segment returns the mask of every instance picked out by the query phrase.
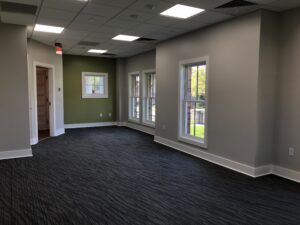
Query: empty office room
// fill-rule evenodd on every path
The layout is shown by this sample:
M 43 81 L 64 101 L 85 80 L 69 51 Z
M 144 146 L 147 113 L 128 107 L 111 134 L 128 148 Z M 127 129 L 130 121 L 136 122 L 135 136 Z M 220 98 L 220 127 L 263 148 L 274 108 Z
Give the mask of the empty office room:
M 0 0 L 0 225 L 300 225 L 300 220 L 300 54 L 300 0 Z

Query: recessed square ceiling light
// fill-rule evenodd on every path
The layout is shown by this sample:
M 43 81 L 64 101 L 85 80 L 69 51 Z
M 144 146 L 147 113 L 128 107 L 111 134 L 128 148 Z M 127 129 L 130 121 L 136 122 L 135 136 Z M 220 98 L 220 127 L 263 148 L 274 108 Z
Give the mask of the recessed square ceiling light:
M 35 31 L 41 32 L 54 33 L 58 33 L 58 34 L 62 32 L 65 29 L 62 27 L 50 26 L 46 25 L 36 24 L 34 30 Z
M 163 16 L 173 17 L 177 18 L 186 19 L 190 17 L 200 13 L 206 10 L 203 9 L 194 7 L 178 4 L 168 9 L 161 13 L 159 14 Z
M 102 54 L 107 52 L 107 50 L 95 49 L 91 49 L 87 52 L 91 53 Z
M 128 41 L 134 41 L 140 38 L 141 37 L 126 35 L 118 35 L 114 37 L 113 40 Z

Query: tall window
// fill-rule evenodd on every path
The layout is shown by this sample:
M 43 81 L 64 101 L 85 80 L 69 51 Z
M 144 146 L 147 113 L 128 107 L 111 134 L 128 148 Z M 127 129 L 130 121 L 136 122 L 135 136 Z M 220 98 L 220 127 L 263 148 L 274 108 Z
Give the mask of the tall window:
M 87 72 L 83 72 L 82 75 L 82 98 L 108 98 L 108 74 L 106 73 L 97 73 Z
M 144 81 L 143 82 L 143 91 L 144 95 L 143 104 L 144 105 L 143 110 L 143 123 L 149 125 L 154 126 L 155 124 L 156 105 L 155 100 L 156 102 L 156 85 L 155 72 L 154 70 L 150 70 L 148 71 L 144 71 L 143 74 Z
M 207 68 L 208 58 L 202 58 L 200 59 L 189 60 L 181 62 L 180 87 L 180 122 L 179 139 L 189 143 L 198 145 L 202 147 L 207 147 Z
M 140 118 L 140 76 L 139 72 L 135 73 L 130 73 L 129 76 L 129 119 L 132 120 L 136 121 L 138 122 Z

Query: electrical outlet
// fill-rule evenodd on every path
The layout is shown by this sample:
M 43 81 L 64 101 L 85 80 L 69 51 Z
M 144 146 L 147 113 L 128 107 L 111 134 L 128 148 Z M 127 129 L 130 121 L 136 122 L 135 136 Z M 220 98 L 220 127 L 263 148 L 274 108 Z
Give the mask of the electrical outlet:
M 112 113 L 108 113 L 108 116 L 111 117 L 112 115 Z
M 294 148 L 290 147 L 289 150 L 289 156 L 294 156 L 295 152 Z
M 99 117 L 102 118 L 103 116 L 102 112 L 101 114 L 100 112 Z
M 164 130 L 166 130 L 166 125 L 164 123 L 162 126 L 163 131 Z

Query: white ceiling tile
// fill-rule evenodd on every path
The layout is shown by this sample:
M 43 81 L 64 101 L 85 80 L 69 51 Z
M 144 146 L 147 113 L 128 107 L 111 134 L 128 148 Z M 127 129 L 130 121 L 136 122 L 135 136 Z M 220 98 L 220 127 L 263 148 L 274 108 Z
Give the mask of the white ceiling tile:
M 11 2 L 23 4 L 35 5 L 39 5 L 41 4 L 41 0 L 5 0 L 5 2 Z
M 34 30 L 32 37 L 33 39 L 52 46 L 55 42 L 55 41 L 58 37 L 60 35 L 56 34 L 40 32 L 35 32 Z
M 160 13 L 173 6 L 174 4 L 174 3 L 161 0 L 139 0 L 128 8 L 132 9 L 137 10 L 148 13 L 156 14 L 156 15 Z M 149 7 L 153 7 L 152 9 Z
M 114 6 L 123 7 L 127 7 L 129 6 L 137 0 L 92 0 L 92 3 L 95 4 L 107 5 Z
M 60 38 L 76 40 L 80 40 L 86 37 L 89 33 L 90 32 L 78 30 L 73 30 L 69 28 L 67 28 L 67 29 L 63 31 L 63 33 L 59 36 Z
M 63 49 L 68 49 L 75 46 L 79 41 L 77 40 L 65 38 L 59 38 L 55 41 L 61 43 L 63 45 Z
M 70 22 L 70 20 L 66 20 L 60 19 L 50 18 L 38 17 L 36 23 L 39 24 L 54 26 L 66 27 Z
M 9 12 L 1 12 L 0 16 L 2 24 L 3 23 L 5 23 L 19 25 L 33 25 L 35 21 L 35 16 L 26 14 L 13 13 Z
M 128 29 L 133 27 L 139 24 L 139 22 L 130 20 L 113 19 L 111 20 L 105 24 L 105 25 L 117 28 L 121 28 L 121 30 Z
M 122 9 L 122 8 L 114 6 L 102 5 L 90 3 L 84 8 L 83 13 L 85 13 L 100 16 L 108 17 L 112 17 L 119 13 Z
M 49 18 L 52 19 L 52 18 L 54 19 L 69 20 L 69 21 L 73 19 L 76 15 L 76 12 L 72 12 L 63 10 L 55 9 L 44 7 L 42 7 L 39 14 L 39 17 Z
M 82 13 L 73 21 L 69 27 L 70 28 L 75 30 L 92 31 L 96 31 L 101 25 L 105 23 L 108 19 L 107 17 L 101 17 L 93 15 L 86 14 Z
M 57 9 L 68 11 L 79 12 L 87 3 L 85 2 L 73 0 L 44 0 L 43 5 L 43 7 L 47 7 Z
M 141 11 L 135 10 L 127 9 L 117 16 L 116 19 L 125 20 L 127 20 L 139 22 L 143 22 L 150 19 L 150 18 L 154 17 L 154 15 L 150 13 L 146 13 Z M 134 16 L 138 16 L 134 18 L 131 17 Z
M 185 1 L 183 0 L 164 0 L 170 2 L 175 3 L 178 4 L 176 3 L 181 3 Z
M 285 10 L 292 9 L 300 6 L 300 1 L 298 0 L 275 0 L 275 1 L 269 4 L 268 5 L 281 9 L 282 11 Z
M 190 6 L 197 7 L 204 9 L 213 9 L 226 3 L 230 2 L 232 0 L 185 0 L 182 4 Z
M 85 50 L 81 49 L 75 49 L 73 48 L 69 50 L 65 53 L 67 54 L 74 55 L 81 55 L 86 52 Z
M 231 15 L 225 14 L 209 11 L 206 11 L 202 13 L 191 18 L 193 20 L 202 22 L 211 24 L 212 23 L 216 23 L 227 19 L 234 18 Z
M 86 41 L 97 42 L 101 43 L 105 41 L 112 39 L 107 36 L 102 34 L 96 33 L 90 33 L 90 34 L 86 36 L 83 40 Z
M 85 25 L 81 23 L 75 23 L 73 22 L 72 24 L 67 27 L 70 29 L 75 30 L 79 30 L 83 31 L 90 32 L 97 30 L 99 27 L 96 25 L 87 24 Z
M 111 37 L 111 38 L 117 35 L 118 34 L 122 33 L 124 29 L 123 28 L 113 27 L 106 25 L 102 25 L 104 26 L 101 26 L 92 32 L 93 33 L 100 35 L 104 37 Z
M 173 25 L 174 23 L 178 22 L 178 19 L 174 18 L 160 16 L 156 16 L 146 21 L 147 23 L 156 25 L 165 26 Z
M 174 25 L 173 24 L 170 28 L 177 29 L 186 30 L 184 31 L 189 31 L 204 27 L 208 25 L 208 23 L 203 23 L 203 22 L 188 20 L 190 21 L 185 21 L 179 22 Z
M 152 32 L 158 31 L 164 27 L 162 26 L 151 24 L 144 23 L 140 25 L 134 28 L 135 29 L 128 30 L 128 32 L 132 34 L 136 34 L 145 35 Z

